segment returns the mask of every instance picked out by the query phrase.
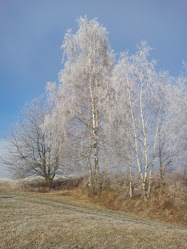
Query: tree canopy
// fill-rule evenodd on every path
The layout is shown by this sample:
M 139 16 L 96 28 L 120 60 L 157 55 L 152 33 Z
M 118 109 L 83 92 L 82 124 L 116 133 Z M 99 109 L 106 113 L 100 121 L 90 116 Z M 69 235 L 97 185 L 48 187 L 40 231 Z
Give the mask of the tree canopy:
M 63 67 L 59 74 L 59 82 L 48 83 L 46 89 L 46 97 L 44 103 L 37 104 L 34 102 L 25 108 L 25 113 L 9 140 L 12 147 L 10 151 L 12 161 L 8 160 L 15 173 L 24 176 L 32 174 L 43 176 L 46 180 L 51 182 L 59 170 L 65 167 L 88 176 L 88 187 L 91 192 L 98 194 L 102 191 L 105 185 L 105 176 L 107 172 L 124 171 L 129 173 L 130 191 L 130 196 L 133 196 L 132 183 L 132 174 L 139 174 L 142 182 L 142 193 L 145 201 L 151 190 L 151 175 L 158 170 L 162 179 L 166 171 L 181 167 L 185 169 L 187 162 L 186 152 L 187 148 L 187 76 L 186 71 L 182 73 L 176 78 L 170 76 L 168 72 L 158 70 L 155 61 L 150 59 L 151 48 L 145 42 L 141 42 L 134 54 L 122 53 L 117 60 L 110 46 L 107 30 L 95 19 L 89 20 L 81 17 L 78 22 L 78 30 L 74 35 L 70 29 L 66 34 L 62 45 L 63 53 Z

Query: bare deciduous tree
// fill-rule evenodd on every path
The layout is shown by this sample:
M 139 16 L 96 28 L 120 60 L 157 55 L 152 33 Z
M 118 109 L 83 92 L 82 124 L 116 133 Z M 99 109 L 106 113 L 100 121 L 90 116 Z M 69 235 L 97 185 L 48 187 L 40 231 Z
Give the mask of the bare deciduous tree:
M 62 157 L 58 142 L 53 140 L 53 134 L 50 126 L 43 128 L 45 118 L 48 113 L 49 115 L 49 110 L 44 102 L 43 98 L 39 98 L 32 101 L 32 103 L 26 105 L 18 123 L 16 127 L 12 132 L 11 136 L 8 140 L 8 145 L 6 158 L 2 158 L 4 163 L 9 166 L 10 170 L 14 176 L 18 178 L 22 178 L 30 176 L 40 176 L 45 178 L 47 184 L 51 189 L 52 182 L 56 174 L 61 171 L 62 161 L 61 162 Z

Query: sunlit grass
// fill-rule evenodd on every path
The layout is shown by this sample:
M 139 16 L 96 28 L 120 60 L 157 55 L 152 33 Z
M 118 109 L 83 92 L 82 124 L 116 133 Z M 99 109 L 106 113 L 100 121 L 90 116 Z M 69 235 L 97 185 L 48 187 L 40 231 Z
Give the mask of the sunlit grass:
M 19 249 L 62 248 L 78 248 L 87 249 L 96 248 L 101 249 L 116 248 L 152 248 L 185 248 L 187 229 L 157 223 L 133 218 L 102 208 L 98 208 L 95 204 L 87 204 L 86 201 L 73 200 L 73 196 L 63 196 L 59 194 L 59 197 L 53 193 L 48 194 L 23 192 L 15 192 L 0 185 L 0 248 L 5 249 Z

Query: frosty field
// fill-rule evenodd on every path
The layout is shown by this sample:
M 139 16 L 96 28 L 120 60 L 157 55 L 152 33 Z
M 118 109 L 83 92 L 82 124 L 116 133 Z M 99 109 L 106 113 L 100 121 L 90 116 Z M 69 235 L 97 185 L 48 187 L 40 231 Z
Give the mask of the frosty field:
M 182 249 L 187 247 L 187 228 L 161 223 L 148 221 L 126 216 L 122 213 L 111 211 L 93 204 L 85 202 L 82 200 L 76 200 L 67 196 L 58 196 L 53 193 L 44 194 L 12 191 L 2 187 L 4 183 L 1 183 L 0 190 L 0 249 L 38 249 L 45 248 L 56 249 L 75 248 L 84 249 L 125 248 L 144 249 L 148 248 L 152 249 L 163 248 L 178 248 Z

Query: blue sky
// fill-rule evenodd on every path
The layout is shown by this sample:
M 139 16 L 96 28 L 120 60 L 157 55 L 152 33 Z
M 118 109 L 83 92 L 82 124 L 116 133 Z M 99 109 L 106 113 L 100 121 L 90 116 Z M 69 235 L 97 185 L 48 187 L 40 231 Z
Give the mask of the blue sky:
M 63 41 L 64 35 L 68 28 L 72 28 L 76 32 L 77 26 L 76 20 L 81 16 L 87 15 L 89 19 L 97 17 L 99 22 L 107 28 L 112 49 L 117 53 L 128 50 L 133 53 L 136 48 L 136 44 L 145 39 L 152 48 L 152 57 L 158 60 L 158 68 L 162 68 L 169 71 L 172 75 L 176 76 L 180 71 L 182 67 L 181 60 L 187 60 L 187 0 L 96 0 L 67 0 L 0 0 L 0 141 L 9 135 L 11 127 L 16 123 L 16 118 L 23 106 L 25 102 L 29 101 L 43 93 L 47 81 L 58 81 L 58 71 L 62 68 L 61 60 L 62 54 L 61 45 Z

